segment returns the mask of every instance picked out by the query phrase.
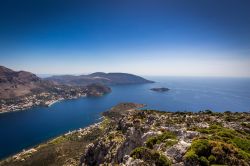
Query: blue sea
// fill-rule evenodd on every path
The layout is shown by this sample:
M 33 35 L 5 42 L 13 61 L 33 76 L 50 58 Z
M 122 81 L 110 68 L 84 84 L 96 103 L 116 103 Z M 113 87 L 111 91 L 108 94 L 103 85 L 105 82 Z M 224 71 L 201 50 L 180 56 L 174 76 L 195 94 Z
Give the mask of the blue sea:
M 238 112 L 250 112 L 250 78 L 218 78 L 186 77 L 147 77 L 151 80 L 156 81 L 156 83 L 148 84 L 113 86 L 111 86 L 113 92 L 102 97 L 94 97 L 82 98 L 58 102 L 50 107 L 38 107 L 23 111 L 0 114 L 0 131 L 1 135 L 0 140 L 0 158 L 3 158 L 48 140 L 59 135 L 78 128 L 85 127 L 98 121 L 101 116 L 101 112 L 105 111 L 117 104 L 121 102 L 133 102 L 147 104 L 147 109 L 155 109 L 165 111 L 191 111 L 196 112 L 202 110 L 208 109 L 219 112 L 229 111 Z M 155 87 L 166 87 L 172 90 L 163 93 L 151 91 L 150 89 Z

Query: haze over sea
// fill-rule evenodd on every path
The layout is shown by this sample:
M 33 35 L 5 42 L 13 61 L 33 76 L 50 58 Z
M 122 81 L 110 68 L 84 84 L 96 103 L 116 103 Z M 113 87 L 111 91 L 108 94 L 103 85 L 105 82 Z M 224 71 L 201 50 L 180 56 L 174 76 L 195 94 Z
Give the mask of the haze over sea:
M 0 131 L 1 135 L 0 140 L 0 158 L 3 158 L 27 148 L 43 142 L 66 132 L 77 129 L 81 127 L 85 127 L 98 121 L 101 116 L 101 112 L 105 111 L 116 104 L 122 102 L 134 102 L 147 104 L 147 109 L 155 109 L 169 111 L 191 111 L 196 112 L 201 110 L 210 109 L 217 112 L 232 111 L 236 112 L 250 111 L 250 78 L 224 78 L 202 77 L 148 77 L 148 79 L 156 81 L 156 83 L 150 84 L 127 85 L 117 86 L 112 86 L 112 92 L 102 97 L 95 97 L 83 98 L 58 102 L 50 107 L 38 107 L 23 111 L 1 114 L 0 115 Z M 150 89 L 155 87 L 166 87 L 171 89 L 170 91 L 163 93 L 151 91 Z

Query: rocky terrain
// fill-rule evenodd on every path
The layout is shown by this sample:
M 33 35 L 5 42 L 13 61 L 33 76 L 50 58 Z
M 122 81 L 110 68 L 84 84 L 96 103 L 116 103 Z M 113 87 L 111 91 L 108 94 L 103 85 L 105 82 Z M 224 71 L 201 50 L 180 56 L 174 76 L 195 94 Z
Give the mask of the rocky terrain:
M 35 91 L 43 91 L 52 84 L 49 82 L 45 82 L 35 75 L 29 72 L 23 71 L 14 71 L 5 67 L 1 66 L 0 67 L 0 99 L 7 99 L 22 96 L 32 93 Z
M 160 88 L 151 88 L 150 90 L 158 92 L 165 92 L 171 90 L 168 88 L 162 87 Z
M 153 81 L 150 81 L 138 76 L 130 74 L 124 73 L 109 73 L 98 72 L 87 75 L 78 75 L 80 76 L 68 75 L 54 76 L 46 78 L 46 80 L 53 81 L 54 83 L 67 85 L 74 86 L 79 86 L 87 85 L 93 83 L 95 83 L 107 85 L 112 85 L 131 84 L 151 83 L 153 83 Z
M 101 96 L 104 94 L 111 92 L 110 88 L 104 85 L 98 84 L 91 84 L 84 86 L 78 86 L 58 85 L 50 81 L 43 80 L 38 77 L 34 74 L 24 71 L 14 71 L 5 67 L 0 66 L 0 113 L 12 111 L 23 110 L 36 106 L 42 105 L 49 106 L 54 103 L 60 100 L 77 98 L 84 96 Z
M 250 165 L 250 113 L 232 113 L 230 112 L 218 113 L 208 110 L 196 113 L 186 112 L 162 112 L 154 110 L 137 110 L 145 105 L 130 103 L 122 103 L 103 113 L 103 119 L 101 122 L 86 128 L 73 131 L 57 138 L 4 160 L 0 162 L 0 165 L 97 165 L 146 166 L 154 165 L 158 166 L 173 165 L 177 166 L 184 165 L 188 166 L 203 165 Z

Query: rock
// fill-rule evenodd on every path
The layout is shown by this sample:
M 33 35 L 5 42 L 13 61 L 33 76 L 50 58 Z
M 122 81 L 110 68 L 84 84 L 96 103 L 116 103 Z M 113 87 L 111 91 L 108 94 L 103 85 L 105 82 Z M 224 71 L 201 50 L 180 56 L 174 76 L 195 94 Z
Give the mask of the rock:
M 161 87 L 163 88 L 154 88 L 150 89 L 150 90 L 158 92 L 165 92 L 171 90 L 168 88 Z
M 148 139 L 148 138 L 159 135 L 163 132 L 159 131 L 155 132 L 157 131 L 150 131 L 148 132 L 143 134 L 141 138 L 143 143 L 144 142 Z
M 178 144 L 175 145 L 168 149 L 168 150 L 164 153 L 168 156 L 173 159 L 174 163 L 183 161 L 183 157 L 186 152 L 189 146 L 190 148 L 191 144 L 186 142 L 182 140 L 181 139 L 178 143 Z

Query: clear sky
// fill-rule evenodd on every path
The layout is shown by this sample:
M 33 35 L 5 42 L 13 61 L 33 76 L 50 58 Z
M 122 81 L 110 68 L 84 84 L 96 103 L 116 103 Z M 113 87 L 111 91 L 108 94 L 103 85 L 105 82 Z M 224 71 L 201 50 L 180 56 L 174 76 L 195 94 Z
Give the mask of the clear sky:
M 250 0 L 145 0 L 21 0 L 0 0 L 0 64 L 16 70 L 27 70 L 39 74 L 72 74 L 89 73 L 98 71 L 109 72 L 126 72 L 143 75 L 212 76 L 227 76 L 250 77 Z

